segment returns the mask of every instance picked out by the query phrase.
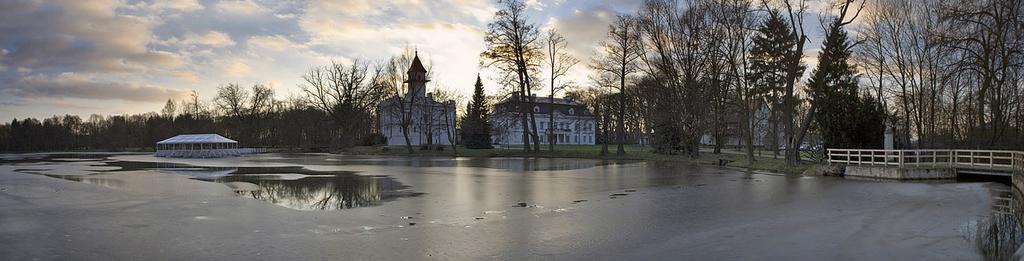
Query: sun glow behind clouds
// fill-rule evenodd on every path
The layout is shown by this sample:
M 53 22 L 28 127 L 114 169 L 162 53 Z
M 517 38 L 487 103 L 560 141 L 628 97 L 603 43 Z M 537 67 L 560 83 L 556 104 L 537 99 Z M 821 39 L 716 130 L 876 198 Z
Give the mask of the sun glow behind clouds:
M 496 72 L 481 68 L 479 55 L 484 49 L 483 36 L 496 9 L 494 0 L 403 0 L 387 1 L 365 0 L 291 2 L 252 0 L 200 1 L 194 0 L 56 1 L 10 0 L 0 4 L 0 55 L 0 119 L 49 116 L 56 114 L 108 114 L 159 111 L 166 99 L 177 99 L 194 89 L 205 99 L 209 99 L 220 84 L 237 83 L 244 86 L 256 83 L 273 84 L 279 99 L 298 95 L 302 76 L 309 68 L 334 61 L 347 62 L 357 59 L 377 61 L 399 54 L 406 47 L 416 48 L 434 71 L 433 85 L 450 87 L 466 97 L 471 93 L 476 74 L 482 72 L 488 93 L 495 94 L 502 88 L 494 82 Z M 642 1 L 618 0 L 583 1 L 531 0 L 529 17 L 543 28 L 557 27 L 569 41 L 570 53 L 582 61 L 571 76 L 576 83 L 587 84 L 587 63 L 595 52 L 594 46 L 604 35 L 608 23 L 616 12 L 632 12 Z

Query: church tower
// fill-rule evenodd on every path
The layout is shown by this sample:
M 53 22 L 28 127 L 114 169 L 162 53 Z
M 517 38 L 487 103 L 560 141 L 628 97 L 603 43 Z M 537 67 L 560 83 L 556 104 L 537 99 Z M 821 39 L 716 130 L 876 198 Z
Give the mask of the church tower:
M 415 95 L 414 97 L 420 98 L 426 96 L 426 83 L 430 81 L 426 78 L 427 71 L 423 65 L 418 57 L 418 52 L 416 52 L 410 68 L 407 73 L 408 93 L 405 95 Z

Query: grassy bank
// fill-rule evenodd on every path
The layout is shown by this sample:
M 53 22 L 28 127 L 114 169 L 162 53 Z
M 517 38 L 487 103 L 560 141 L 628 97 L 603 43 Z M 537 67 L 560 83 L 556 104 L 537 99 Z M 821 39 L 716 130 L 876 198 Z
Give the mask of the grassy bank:
M 788 166 L 782 158 L 772 158 L 770 153 L 761 154 L 766 156 L 756 157 L 754 162 L 749 162 L 743 154 L 734 152 L 716 154 L 709 152 L 702 152 L 698 158 L 678 155 L 667 155 L 654 153 L 650 147 L 634 145 L 625 146 L 626 155 L 615 155 L 615 146 L 609 146 L 609 155 L 601 155 L 601 145 L 557 145 L 554 151 L 548 151 L 547 145 L 542 145 L 542 152 L 536 153 L 524 152 L 521 146 L 505 146 L 488 149 L 467 149 L 463 147 L 458 147 L 457 152 L 448 147 L 444 147 L 443 150 L 423 150 L 415 146 L 411 155 L 404 146 L 379 146 L 371 147 L 367 146 L 350 148 L 343 151 L 342 153 L 360 155 L 415 156 L 480 157 L 532 157 L 555 158 L 575 158 L 660 161 L 675 161 L 717 165 L 724 163 L 724 166 L 783 173 L 798 174 L 809 168 L 813 164 L 804 164 L 792 167 Z

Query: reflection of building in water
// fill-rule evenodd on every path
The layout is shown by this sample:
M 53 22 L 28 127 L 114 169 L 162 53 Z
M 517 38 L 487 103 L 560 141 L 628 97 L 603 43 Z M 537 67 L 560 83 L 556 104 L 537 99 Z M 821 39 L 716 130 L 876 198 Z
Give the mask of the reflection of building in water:
M 230 175 L 238 170 L 237 168 L 169 168 L 158 170 L 164 173 L 181 175 L 194 177 L 194 179 L 208 181 L 214 180 L 222 177 Z
M 239 195 L 272 203 L 281 206 L 301 210 L 333 210 L 378 205 L 382 202 L 404 196 L 413 196 L 413 193 L 405 193 L 398 191 L 405 188 L 402 184 L 390 178 L 340 174 L 328 176 L 323 175 L 313 176 L 297 179 L 281 179 L 272 175 L 234 175 L 221 178 L 216 182 L 246 182 L 256 184 L 260 189 L 248 191 L 238 191 Z
M 465 162 L 460 166 L 485 167 L 489 167 L 503 169 L 523 171 L 554 170 L 570 170 L 588 168 L 598 166 L 607 163 L 598 160 L 590 159 L 581 159 L 559 158 L 555 159 L 549 158 L 502 158 L 500 159 L 489 159 L 482 164 L 473 164 L 476 162 L 470 161 Z

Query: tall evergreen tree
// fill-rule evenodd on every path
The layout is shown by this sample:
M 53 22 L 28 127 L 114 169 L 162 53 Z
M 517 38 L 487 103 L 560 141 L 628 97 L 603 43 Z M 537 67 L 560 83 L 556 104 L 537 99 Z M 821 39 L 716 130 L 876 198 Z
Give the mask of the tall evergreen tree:
M 862 98 L 859 91 L 858 78 L 855 67 L 848 62 L 851 52 L 847 34 L 840 19 L 836 19 L 830 26 L 819 57 L 819 63 L 808 82 L 812 98 L 813 117 L 823 137 L 825 146 L 829 148 L 863 148 L 877 146 L 883 138 L 881 134 L 884 130 L 884 112 L 877 101 L 867 98 Z
M 487 106 L 486 96 L 484 95 L 482 81 L 478 74 L 471 102 L 467 106 L 466 114 L 462 122 L 462 133 L 465 146 L 470 149 L 487 149 L 492 148 L 490 137 L 490 133 L 491 125 L 489 116 L 490 112 Z
M 767 137 L 767 141 L 777 156 L 780 143 L 779 135 L 780 131 L 781 117 L 783 110 L 787 78 L 787 57 L 791 56 L 797 41 L 788 24 L 777 12 L 770 11 L 768 16 L 761 25 L 752 40 L 753 44 L 749 56 L 749 69 L 748 79 L 754 87 L 753 95 L 763 97 L 767 105 L 771 110 L 769 119 L 770 131 L 770 137 Z M 802 65 L 799 71 L 803 71 Z

